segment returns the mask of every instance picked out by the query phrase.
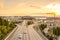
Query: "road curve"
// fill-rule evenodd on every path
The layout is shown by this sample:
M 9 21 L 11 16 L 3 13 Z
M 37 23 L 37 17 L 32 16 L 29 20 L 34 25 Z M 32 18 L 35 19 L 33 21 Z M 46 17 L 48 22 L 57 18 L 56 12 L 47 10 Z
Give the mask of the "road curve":
M 39 35 L 33 28 L 34 25 L 30 25 L 28 28 L 29 33 L 30 37 L 30 40 L 45 40 L 40 36 Z
M 41 36 L 35 31 L 33 27 L 35 25 L 33 24 L 29 26 L 28 25 L 28 29 L 26 26 L 26 22 L 25 20 L 22 24 L 22 25 L 17 24 L 19 25 L 17 26 L 18 28 L 12 36 L 12 37 L 9 38 L 9 40 L 45 40 L 41 37 L 43 36 Z M 19 39 L 19 36 L 21 33 L 22 35 L 21 39 Z

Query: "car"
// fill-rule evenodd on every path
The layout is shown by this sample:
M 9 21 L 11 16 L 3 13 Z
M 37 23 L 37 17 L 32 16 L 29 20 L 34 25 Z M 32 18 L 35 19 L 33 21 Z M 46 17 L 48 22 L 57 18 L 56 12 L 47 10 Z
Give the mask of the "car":
M 25 31 L 24 34 L 27 34 Z
M 22 34 L 19 34 L 18 38 L 21 39 L 22 38 Z

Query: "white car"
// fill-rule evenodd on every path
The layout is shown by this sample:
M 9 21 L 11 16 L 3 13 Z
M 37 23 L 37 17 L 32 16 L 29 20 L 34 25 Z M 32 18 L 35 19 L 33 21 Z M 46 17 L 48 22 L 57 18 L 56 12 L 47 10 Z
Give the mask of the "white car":
M 22 38 L 22 34 L 19 34 L 18 38 L 21 39 Z

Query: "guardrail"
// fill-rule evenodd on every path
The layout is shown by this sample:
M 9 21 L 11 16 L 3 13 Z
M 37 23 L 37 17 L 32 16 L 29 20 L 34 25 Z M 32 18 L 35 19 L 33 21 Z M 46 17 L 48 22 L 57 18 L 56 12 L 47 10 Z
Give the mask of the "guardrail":
M 9 40 L 10 38 L 17 29 L 19 27 L 15 27 L 11 32 L 7 34 L 8 35 L 1 40 Z

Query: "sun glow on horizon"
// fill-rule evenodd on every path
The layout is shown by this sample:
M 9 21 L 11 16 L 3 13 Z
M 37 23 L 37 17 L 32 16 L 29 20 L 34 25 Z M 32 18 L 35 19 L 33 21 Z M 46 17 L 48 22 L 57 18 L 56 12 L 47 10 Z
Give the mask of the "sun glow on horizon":
M 47 5 L 46 8 L 52 12 L 54 12 L 56 16 L 57 15 L 60 15 L 60 4 L 49 4 L 51 5 Z
M 44 15 L 42 16 L 46 15 L 47 16 L 52 15 L 52 16 L 56 15 L 60 15 L 60 4 L 55 4 L 51 3 L 53 4 L 42 5 L 44 6 L 33 3 L 18 3 L 18 4 L 13 6 L 15 7 L 13 8 L 4 9 L 6 8 L 1 5 L 0 11 L 0 15 L 38 15 L 36 16 L 40 15 Z M 47 15 L 47 13 L 48 13 L 48 14 Z

